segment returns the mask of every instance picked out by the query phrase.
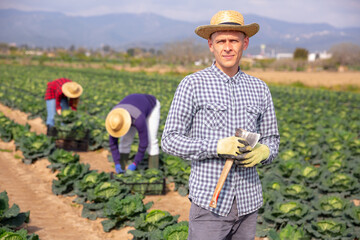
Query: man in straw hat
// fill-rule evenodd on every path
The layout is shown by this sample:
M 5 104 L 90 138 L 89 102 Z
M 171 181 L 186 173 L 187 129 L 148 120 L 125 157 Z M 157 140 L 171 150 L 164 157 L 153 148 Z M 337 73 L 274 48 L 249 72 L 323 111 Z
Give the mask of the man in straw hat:
M 105 124 L 107 132 L 109 133 L 109 145 L 115 165 L 116 173 L 124 173 L 126 163 L 129 158 L 129 155 L 136 131 L 138 132 L 139 142 L 138 150 L 132 163 L 126 169 L 134 171 L 142 160 L 146 151 L 149 155 L 149 168 L 159 168 L 159 149 L 157 135 L 160 117 L 160 103 L 154 96 L 146 94 L 130 94 L 120 101 L 109 113 L 106 118 Z
M 61 109 L 69 109 L 69 105 L 72 110 L 76 111 L 78 102 L 79 102 L 79 98 L 83 92 L 83 88 L 77 83 L 69 79 L 64 78 L 60 78 L 47 83 L 47 87 L 46 91 L 45 96 L 47 111 L 47 117 L 46 124 L 48 128 L 48 133 L 53 128 L 54 124 L 54 117 L 56 113 L 61 115 Z
M 232 239 L 254 239 L 256 228 L 257 211 L 263 205 L 261 185 L 255 165 L 271 163 L 278 153 L 279 137 L 276 117 L 270 91 L 264 82 L 241 71 L 239 65 L 242 54 L 248 47 L 250 38 L 258 32 L 260 26 L 256 23 L 245 25 L 243 15 L 236 11 L 229 10 L 218 12 L 213 16 L 209 25 L 196 27 L 195 33 L 208 41 L 209 50 L 214 54 L 215 60 L 212 66 L 183 78 L 176 91 L 167 118 L 161 141 L 162 150 L 168 153 L 191 161 L 191 173 L 189 181 L 189 198 L 191 202 L 189 221 L 189 234 L 188 239 L 205 239 L 209 240 Z M 227 158 L 235 159 L 218 198 L 216 208 L 208 206 Z M 237 128 L 241 128 L 251 132 L 256 132 L 261 135 L 259 143 L 252 149 L 247 141 L 234 135 Z

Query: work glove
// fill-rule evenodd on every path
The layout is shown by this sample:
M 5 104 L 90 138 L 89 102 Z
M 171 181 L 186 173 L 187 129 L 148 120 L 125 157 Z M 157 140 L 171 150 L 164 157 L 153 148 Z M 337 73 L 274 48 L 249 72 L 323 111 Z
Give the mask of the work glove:
M 242 167 L 252 167 L 256 165 L 262 161 L 267 159 L 268 158 L 270 154 L 270 150 L 269 149 L 266 145 L 258 143 L 257 143 L 253 149 L 250 152 L 244 153 L 238 156 L 234 161 L 235 164 Z
M 130 164 L 127 168 L 128 170 L 135 171 L 136 170 L 136 166 L 135 163 Z
M 219 140 L 217 144 L 217 152 L 219 157 L 229 159 L 237 159 L 237 155 L 238 156 L 242 153 L 248 152 L 251 151 L 251 147 L 248 142 L 244 139 L 239 137 L 233 136 L 225 138 Z
M 123 171 L 120 164 L 115 164 L 115 170 L 117 174 L 120 174 L 125 172 L 124 169 Z

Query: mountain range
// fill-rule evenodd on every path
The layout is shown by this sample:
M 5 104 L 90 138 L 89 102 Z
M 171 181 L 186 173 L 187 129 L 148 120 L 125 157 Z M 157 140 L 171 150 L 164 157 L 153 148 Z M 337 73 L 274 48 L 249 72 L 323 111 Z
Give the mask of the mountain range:
M 0 9 L 0 42 L 21 44 L 25 44 L 32 47 L 70 47 L 71 45 L 96 49 L 104 45 L 108 45 L 116 49 L 125 49 L 131 47 L 156 48 L 166 43 L 190 39 L 207 43 L 193 32 L 198 25 L 207 25 L 209 22 L 195 22 L 175 20 L 151 13 L 134 14 L 130 13 L 109 14 L 98 16 L 70 16 L 57 12 L 29 11 L 23 11 L 12 9 Z M 260 45 L 265 44 L 266 51 L 279 52 L 293 52 L 296 47 L 305 48 L 310 51 L 325 51 L 335 44 L 347 42 L 360 44 L 360 28 L 337 28 L 327 24 L 309 24 L 293 23 L 250 14 L 244 14 L 246 23 L 257 22 L 260 26 L 260 32 L 250 39 L 250 46 L 247 51 L 254 54 L 260 53 Z

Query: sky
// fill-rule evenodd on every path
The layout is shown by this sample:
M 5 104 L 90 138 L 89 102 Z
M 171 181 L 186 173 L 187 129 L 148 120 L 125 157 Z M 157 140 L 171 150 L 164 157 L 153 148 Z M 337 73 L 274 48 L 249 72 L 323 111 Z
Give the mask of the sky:
M 279 20 L 297 23 L 327 23 L 335 27 L 343 28 L 346 27 L 360 27 L 360 0 L 246 0 L 183 0 L 179 1 L 173 0 L 0 0 L 0 9 L 12 8 L 25 11 L 43 11 L 60 12 L 68 15 L 79 16 L 87 16 L 102 15 L 112 13 L 138 13 L 149 12 L 158 14 L 169 18 L 191 22 L 201 22 L 206 21 L 210 22 L 211 17 L 219 10 L 236 10 L 243 14 L 254 14 Z M 247 23 L 245 18 L 245 25 Z

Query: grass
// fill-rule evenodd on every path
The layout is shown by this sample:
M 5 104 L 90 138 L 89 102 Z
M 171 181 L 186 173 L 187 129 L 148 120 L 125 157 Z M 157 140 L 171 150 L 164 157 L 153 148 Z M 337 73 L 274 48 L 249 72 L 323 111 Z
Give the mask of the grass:
M 12 150 L 6 149 L 0 149 L 0 152 L 12 152 Z

